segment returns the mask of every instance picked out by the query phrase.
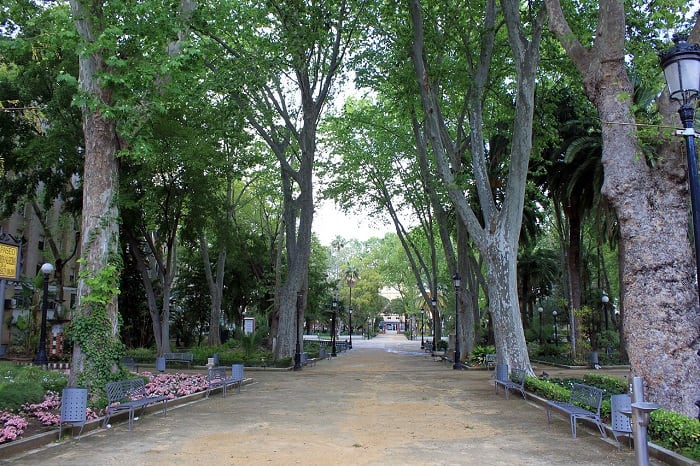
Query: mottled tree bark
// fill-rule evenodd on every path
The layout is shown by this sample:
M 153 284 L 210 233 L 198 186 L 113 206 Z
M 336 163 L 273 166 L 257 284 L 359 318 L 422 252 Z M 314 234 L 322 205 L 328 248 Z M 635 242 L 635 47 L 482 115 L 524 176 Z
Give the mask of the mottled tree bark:
M 115 122 L 104 116 L 103 110 L 111 104 L 111 91 L 97 79 L 98 73 L 106 70 L 107 66 L 100 51 L 96 50 L 90 53 L 83 52 L 79 58 L 79 79 L 81 91 L 85 93 L 91 104 L 82 107 L 85 148 L 85 157 L 83 181 L 83 209 L 81 231 L 81 245 L 83 274 L 93 276 L 107 265 L 112 258 L 118 254 L 118 208 L 117 204 L 118 182 L 118 166 L 116 156 L 118 148 L 118 141 Z M 92 19 L 102 15 L 102 5 L 98 2 L 92 2 L 89 7 L 79 0 L 71 0 L 70 5 L 78 32 L 86 45 L 94 45 L 96 38 L 101 32 Z M 86 355 L 78 344 L 74 344 L 69 385 L 74 385 L 80 373 L 86 370 Z M 118 316 L 117 299 L 116 294 L 108 309 L 108 314 L 115 339 L 118 335 Z M 78 285 L 78 304 L 76 312 L 89 312 L 89 308 L 81 306 L 82 300 L 90 291 L 82 278 Z
M 620 224 L 623 268 L 623 326 L 633 375 L 643 377 L 647 398 L 660 404 L 665 408 L 689 415 L 698 414 L 693 401 L 700 396 L 700 359 L 695 353 L 700 347 L 700 322 L 694 260 L 687 234 L 688 224 L 688 201 L 685 164 L 680 147 L 683 141 L 662 138 L 656 167 L 648 166 L 644 156 L 637 153 L 637 143 L 631 97 L 633 90 L 624 61 L 625 25 L 624 3 L 620 0 L 601 0 L 595 44 L 591 49 L 583 48 L 569 27 L 558 0 L 546 0 L 550 17 L 550 28 L 555 33 L 582 75 L 586 94 L 597 110 L 602 122 L 604 179 L 603 192 L 615 209 Z M 680 126 L 679 120 L 673 121 L 666 110 L 666 123 Z

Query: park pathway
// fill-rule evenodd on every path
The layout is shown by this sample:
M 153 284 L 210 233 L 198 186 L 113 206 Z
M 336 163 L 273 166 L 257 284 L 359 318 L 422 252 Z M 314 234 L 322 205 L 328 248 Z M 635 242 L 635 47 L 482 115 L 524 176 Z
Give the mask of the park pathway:
M 487 371 L 454 371 L 449 364 L 435 361 L 420 349 L 420 342 L 406 340 L 403 336 L 382 335 L 369 341 L 353 341 L 354 349 L 297 372 L 265 371 L 246 371 L 246 377 L 254 378 L 254 383 L 244 386 L 240 394 L 230 390 L 225 399 L 219 394 L 169 411 L 166 418 L 159 413 L 145 416 L 135 423 L 133 431 L 129 432 L 125 423 L 119 423 L 109 430 L 100 429 L 75 441 L 50 447 L 17 459 L 0 461 L 4 464 L 33 465 L 293 465 L 634 465 L 634 453 L 626 447 L 620 453 L 613 444 L 604 441 L 592 430 L 580 427 L 577 440 L 571 438 L 568 420 L 557 416 L 549 426 L 542 408 L 515 395 L 508 400 L 495 393 Z

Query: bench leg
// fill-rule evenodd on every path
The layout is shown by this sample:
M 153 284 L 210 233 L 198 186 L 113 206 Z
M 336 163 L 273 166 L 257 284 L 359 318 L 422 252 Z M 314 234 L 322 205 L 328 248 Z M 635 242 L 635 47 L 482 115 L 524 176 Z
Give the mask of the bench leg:
M 572 433 L 572 437 L 575 438 L 576 438 L 576 417 L 572 415 L 571 417 L 570 415 L 570 420 Z
M 548 422 L 548 424 L 551 424 L 551 408 L 548 406 L 546 409 L 547 416 Z

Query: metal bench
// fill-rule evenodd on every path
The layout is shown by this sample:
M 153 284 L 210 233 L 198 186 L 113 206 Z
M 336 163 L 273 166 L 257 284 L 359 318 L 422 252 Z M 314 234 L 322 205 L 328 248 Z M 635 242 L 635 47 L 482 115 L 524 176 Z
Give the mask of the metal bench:
M 548 420 L 551 424 L 551 410 L 556 409 L 561 411 L 569 416 L 573 438 L 576 438 L 576 423 L 578 419 L 586 420 L 594 423 L 598 428 L 603 438 L 607 437 L 604 425 L 600 417 L 600 412 L 603 392 L 601 389 L 583 384 L 573 384 L 571 391 L 569 402 L 545 400 L 545 404 Z
M 497 362 L 496 358 L 496 354 L 487 354 L 485 355 L 485 359 L 484 361 L 487 368 L 487 370 L 494 370 L 496 367 Z
M 188 368 L 193 361 L 193 353 L 181 352 L 183 353 L 164 353 L 163 357 L 165 358 L 165 363 L 172 362 L 182 363 L 186 363 Z
M 128 429 L 132 431 L 133 421 L 139 417 L 135 417 L 135 409 L 140 408 L 139 416 L 148 405 L 154 404 L 159 402 L 163 403 L 163 414 L 167 417 L 167 396 L 147 396 L 144 379 L 139 377 L 139 378 L 130 379 L 107 383 L 106 387 L 107 401 L 107 405 L 105 409 L 105 419 L 102 427 L 108 427 L 111 416 L 124 411 L 128 411 L 129 415 Z
M 500 385 L 504 390 L 505 399 L 509 399 L 510 390 L 516 390 L 520 392 L 525 400 L 526 396 L 524 386 L 527 374 L 524 370 L 515 368 L 508 375 L 508 365 L 498 365 L 501 366 L 505 366 L 505 375 L 496 373 L 498 374 L 494 382 L 496 394 Z
M 622 449 L 618 436 L 625 434 L 628 436 L 628 440 L 631 445 L 631 432 L 632 434 L 631 420 L 629 415 L 624 414 L 625 412 L 631 415 L 631 396 L 628 394 L 611 395 L 611 427 L 614 437 L 618 444 L 618 449 Z
M 222 396 L 225 397 L 226 395 L 228 385 L 238 385 L 239 390 L 243 379 L 242 374 L 236 374 L 236 371 L 232 368 L 231 376 L 227 377 L 227 371 L 226 367 L 216 367 L 208 369 L 208 388 L 206 394 L 207 399 L 211 391 L 220 388 L 222 389 Z

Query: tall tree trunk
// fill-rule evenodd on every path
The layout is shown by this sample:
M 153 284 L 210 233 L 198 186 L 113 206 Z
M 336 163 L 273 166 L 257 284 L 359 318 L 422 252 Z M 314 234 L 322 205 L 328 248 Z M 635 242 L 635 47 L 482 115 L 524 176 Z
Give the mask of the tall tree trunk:
M 117 198 L 119 182 L 117 158 L 118 142 L 115 122 L 104 116 L 103 112 L 111 103 L 111 91 L 101 83 L 97 76 L 108 68 L 99 49 L 83 53 L 79 56 L 79 76 L 80 88 L 92 101 L 91 105 L 84 105 L 82 109 L 85 147 L 85 159 L 83 180 L 82 245 L 82 276 L 94 277 L 117 257 L 119 251 L 118 242 L 118 213 Z M 70 0 L 70 6 L 77 30 L 87 48 L 91 48 L 101 32 L 99 22 L 92 22 L 103 14 L 101 2 L 92 2 L 88 8 L 79 0 Z M 68 384 L 73 387 L 83 373 L 90 379 L 91 363 L 80 344 L 76 343 L 73 350 L 71 371 Z M 118 340 L 118 312 L 116 293 L 107 307 L 107 316 L 112 338 Z M 83 299 L 91 292 L 84 279 L 80 279 L 78 286 L 78 305 L 73 319 L 90 312 L 89 306 L 83 305 Z
M 465 225 L 473 241 L 484 258 L 489 282 L 489 303 L 494 320 L 499 361 L 531 371 L 519 310 L 516 282 L 517 243 L 521 226 L 526 177 L 532 143 L 532 125 L 534 102 L 535 74 L 539 60 L 539 46 L 544 15 L 540 12 L 532 21 L 532 40 L 526 39 L 520 19 L 519 1 L 501 0 L 516 72 L 517 93 L 510 159 L 506 196 L 501 206 L 496 205 L 487 175 L 482 132 L 482 100 L 493 48 L 495 29 L 495 2 L 488 2 L 485 15 L 486 32 L 482 36 L 482 49 L 468 101 L 470 119 L 472 162 L 484 226 L 479 221 L 464 195 L 462 188 L 456 183 L 453 169 L 461 165 L 460 154 L 453 149 L 462 145 L 463 141 L 456 143 L 448 139 L 449 130 L 445 127 L 437 95 L 430 80 L 424 55 L 425 51 L 421 2 L 412 0 L 409 4 L 413 29 L 412 57 L 426 123 L 426 129 L 435 157 L 439 175 L 447 189 L 460 219 Z
M 582 75 L 586 94 L 596 108 L 602 123 L 604 179 L 603 192 L 615 209 L 620 224 L 623 271 L 624 328 L 632 374 L 643 377 L 648 398 L 666 408 L 692 416 L 698 414 L 694 402 L 700 395 L 700 368 L 696 351 L 700 348 L 698 300 L 693 254 L 686 234 L 687 228 L 687 193 L 685 164 L 680 147 L 683 141 L 668 141 L 662 137 L 658 164 L 652 168 L 647 165 L 644 157 L 638 155 L 631 96 L 633 92 L 625 63 L 625 13 L 623 0 L 601 0 L 595 44 L 589 49 L 583 47 L 569 27 L 558 0 L 546 0 L 550 18 L 550 28 L 555 33 Z M 661 99 L 660 106 L 666 105 L 666 121 L 670 120 L 668 99 Z

